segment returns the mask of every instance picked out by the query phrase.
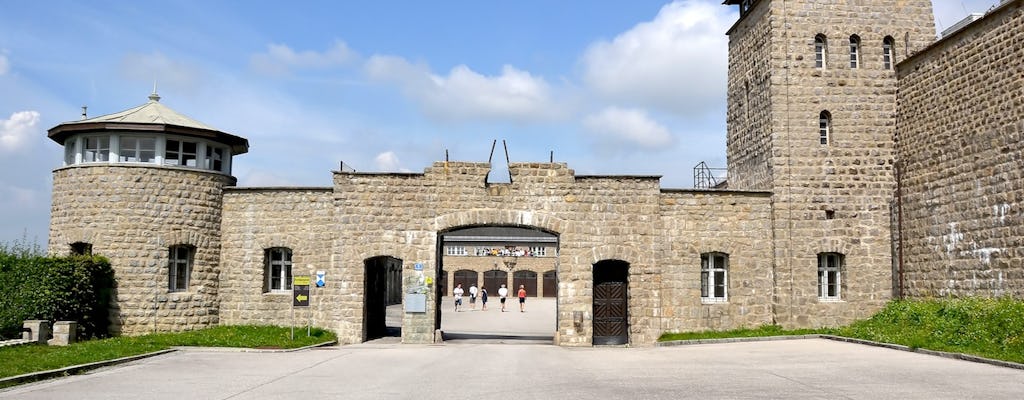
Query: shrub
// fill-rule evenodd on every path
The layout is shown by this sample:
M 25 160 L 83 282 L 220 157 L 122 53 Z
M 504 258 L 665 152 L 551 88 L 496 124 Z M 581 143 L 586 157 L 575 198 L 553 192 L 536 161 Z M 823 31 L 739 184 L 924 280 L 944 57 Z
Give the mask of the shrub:
M 39 255 L 22 253 L 11 253 L 5 248 L 0 248 L 0 293 L 4 294 L 0 299 L 0 338 L 11 338 L 20 336 L 22 321 L 32 319 L 43 319 L 52 321 L 65 320 L 77 321 L 86 337 L 104 337 L 108 335 L 108 308 L 114 282 L 113 273 L 109 261 L 102 257 L 95 256 L 44 257 Z

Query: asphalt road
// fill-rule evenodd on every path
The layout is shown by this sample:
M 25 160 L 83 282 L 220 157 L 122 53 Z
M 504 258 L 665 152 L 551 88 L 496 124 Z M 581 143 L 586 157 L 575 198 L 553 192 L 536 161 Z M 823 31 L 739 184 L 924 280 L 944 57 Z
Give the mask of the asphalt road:
M 671 399 L 692 398 L 749 399 L 1024 399 L 1024 371 L 946 358 L 821 339 L 731 343 L 664 347 L 622 348 L 565 348 L 538 344 L 450 343 L 435 345 L 408 345 L 379 342 L 287 353 L 256 353 L 190 350 L 178 352 L 69 377 L 20 386 L 0 392 L 0 399 L 270 399 L 295 398 L 394 399 L 610 399 Z

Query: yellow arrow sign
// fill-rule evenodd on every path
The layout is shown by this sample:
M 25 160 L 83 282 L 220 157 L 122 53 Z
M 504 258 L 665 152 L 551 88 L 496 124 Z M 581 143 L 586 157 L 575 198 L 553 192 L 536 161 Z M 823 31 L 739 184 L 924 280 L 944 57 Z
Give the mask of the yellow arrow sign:
M 299 302 L 305 302 L 308 298 L 308 296 L 301 294 L 300 294 L 296 296 L 296 300 Z

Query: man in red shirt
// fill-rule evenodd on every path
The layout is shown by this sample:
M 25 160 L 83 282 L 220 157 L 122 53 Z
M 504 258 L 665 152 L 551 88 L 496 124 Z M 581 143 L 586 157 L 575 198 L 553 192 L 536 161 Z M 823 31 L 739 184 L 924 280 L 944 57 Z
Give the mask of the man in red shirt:
M 524 313 L 524 308 L 526 296 L 526 291 L 524 285 L 520 285 L 518 292 L 518 296 L 520 307 L 520 311 Z

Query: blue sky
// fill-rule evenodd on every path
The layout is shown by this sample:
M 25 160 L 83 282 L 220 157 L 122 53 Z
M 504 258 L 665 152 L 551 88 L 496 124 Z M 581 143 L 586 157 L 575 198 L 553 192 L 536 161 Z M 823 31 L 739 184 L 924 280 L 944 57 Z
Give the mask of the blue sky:
M 234 173 L 242 186 L 329 186 L 340 161 L 361 171 L 420 171 L 448 153 L 453 161 L 487 161 L 492 140 L 506 140 L 512 162 L 547 161 L 550 153 L 580 174 L 645 174 L 662 176 L 663 188 L 691 188 L 693 167 L 702 160 L 715 167 L 725 167 L 725 83 L 727 59 L 726 31 L 737 18 L 735 7 L 722 6 L 720 1 L 497 1 L 313 2 L 199 1 L 130 2 L 120 1 L 57 1 L 35 2 L 0 0 L 0 243 L 26 238 L 45 246 L 48 226 L 52 170 L 61 164 L 62 148 L 46 138 L 46 130 L 64 121 L 78 119 L 84 104 L 92 117 L 144 104 L 156 81 L 163 104 L 221 130 L 250 139 L 250 152 L 235 158 Z M 940 31 L 971 12 L 986 10 L 999 0 L 933 1 Z

